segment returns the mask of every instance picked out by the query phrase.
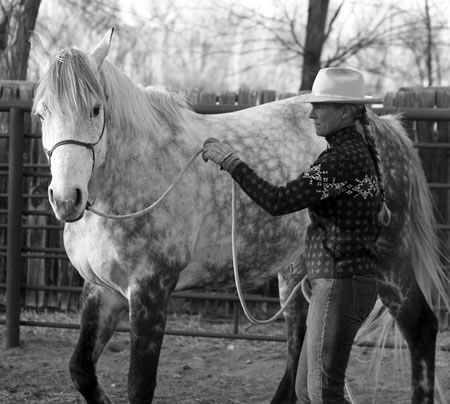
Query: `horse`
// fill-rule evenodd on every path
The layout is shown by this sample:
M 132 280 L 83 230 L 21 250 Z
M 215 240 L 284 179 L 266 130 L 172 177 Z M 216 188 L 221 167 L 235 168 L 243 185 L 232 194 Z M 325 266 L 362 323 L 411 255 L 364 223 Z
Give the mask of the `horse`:
M 64 245 L 71 262 L 84 279 L 80 335 L 68 366 L 74 385 L 88 403 L 111 403 L 96 375 L 96 363 L 117 327 L 121 314 L 128 312 L 130 327 L 130 361 L 128 377 L 128 396 L 131 403 L 152 403 L 156 386 L 158 363 L 165 330 L 168 300 L 173 290 L 232 285 L 230 202 L 231 178 L 211 165 L 196 159 L 174 188 L 154 210 L 139 218 L 115 220 L 97 215 L 87 208 L 88 202 L 98 210 L 118 215 L 140 210 L 159 197 L 192 156 L 200 150 L 205 139 L 213 136 L 229 142 L 240 156 L 271 183 L 285 183 L 310 166 L 326 145 L 316 134 L 309 118 L 309 107 L 293 97 L 226 114 L 203 115 L 195 113 L 181 96 L 165 90 L 137 85 L 107 59 L 113 31 L 109 30 L 90 54 L 73 47 L 65 49 L 51 57 L 35 35 L 32 46 L 46 66 L 35 90 L 33 112 L 41 121 L 43 147 L 48 156 L 52 178 L 48 190 L 48 197 L 56 218 L 64 222 Z M 395 321 L 408 345 L 411 358 L 411 403 L 432 403 L 434 398 L 435 351 L 438 322 L 433 306 L 438 298 L 447 299 L 430 194 L 418 155 L 399 118 L 395 116 L 369 114 L 382 160 L 385 177 L 387 202 L 392 214 L 391 224 L 383 230 L 378 242 L 379 264 L 378 272 L 379 296 L 384 306 Z M 305 233 L 310 220 L 306 210 L 278 218 L 268 215 L 242 192 L 238 192 L 236 247 L 243 287 L 256 287 L 278 275 L 281 301 L 305 275 L 302 261 Z M 285 310 L 288 357 L 285 371 L 271 403 L 295 403 L 295 375 L 305 330 L 306 303 L 300 292 Z

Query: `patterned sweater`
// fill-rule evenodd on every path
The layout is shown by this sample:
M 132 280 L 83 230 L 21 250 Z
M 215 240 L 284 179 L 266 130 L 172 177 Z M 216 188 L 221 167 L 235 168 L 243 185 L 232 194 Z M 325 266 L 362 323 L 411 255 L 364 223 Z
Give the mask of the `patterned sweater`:
M 308 208 L 312 222 L 307 229 L 304 259 L 309 278 L 342 278 L 356 275 L 373 276 L 376 270 L 376 249 L 375 245 L 380 229 L 376 219 L 380 198 L 379 186 L 374 161 L 363 136 L 357 131 L 354 125 L 337 131 L 326 137 L 329 146 L 317 159 L 309 169 L 284 186 L 274 186 L 260 177 L 244 162 L 240 162 L 231 174 L 234 179 L 251 199 L 272 215 L 282 215 Z

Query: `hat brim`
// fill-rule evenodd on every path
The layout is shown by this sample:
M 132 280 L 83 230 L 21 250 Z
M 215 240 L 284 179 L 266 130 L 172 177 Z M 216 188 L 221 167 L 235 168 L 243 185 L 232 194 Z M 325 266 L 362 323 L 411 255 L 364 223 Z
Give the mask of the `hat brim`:
M 383 103 L 383 99 L 367 96 L 363 98 L 356 98 L 334 97 L 326 95 L 317 95 L 310 93 L 306 94 L 302 94 L 297 97 L 299 102 L 308 103 L 325 103 L 348 104 L 368 104 Z

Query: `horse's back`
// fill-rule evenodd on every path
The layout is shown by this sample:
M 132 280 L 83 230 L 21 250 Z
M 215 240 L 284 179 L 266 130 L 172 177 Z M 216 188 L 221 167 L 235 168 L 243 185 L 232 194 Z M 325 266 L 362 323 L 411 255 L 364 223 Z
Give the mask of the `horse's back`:
M 276 185 L 284 185 L 310 166 L 326 146 L 325 140 L 318 137 L 308 116 L 310 107 L 293 98 L 259 106 L 234 113 L 202 117 L 201 122 L 207 137 L 212 136 L 230 143 L 234 150 L 261 176 Z M 371 113 L 379 151 L 383 164 L 387 201 L 393 215 L 392 223 L 382 234 L 378 242 L 380 254 L 380 272 L 386 277 L 414 277 L 413 273 L 408 265 L 411 260 L 411 215 L 415 214 L 411 205 L 411 189 L 415 184 L 415 176 L 422 168 L 417 166 L 416 152 L 400 121 L 393 117 L 378 117 Z M 306 230 L 310 222 L 307 210 L 279 217 L 273 217 L 265 212 L 238 189 L 237 194 L 237 231 L 238 259 L 244 282 L 253 285 L 262 283 L 284 268 L 286 264 L 296 260 L 303 251 Z M 231 240 L 231 178 L 213 167 L 209 174 L 211 191 L 205 212 L 210 212 L 202 218 L 204 225 L 200 227 L 191 262 L 184 272 L 185 279 L 194 278 L 193 274 L 207 282 L 216 280 L 222 283 L 225 278 L 232 281 Z M 192 286 L 189 281 L 181 281 L 187 288 Z M 205 267 L 210 275 L 204 277 Z
M 310 110 L 307 105 L 297 102 L 294 98 L 262 105 L 233 113 L 200 117 L 200 125 L 206 134 L 228 142 L 244 161 L 248 163 L 259 175 L 276 185 L 284 185 L 310 166 L 324 148 L 324 140 L 317 137 L 308 115 Z M 310 220 L 306 210 L 279 217 L 269 215 L 238 188 L 237 193 L 237 210 L 236 214 L 237 230 L 236 241 L 238 248 L 238 262 L 244 285 L 256 286 L 267 281 L 300 255 L 304 248 L 305 232 Z M 210 198 L 202 206 L 203 216 L 201 225 L 198 231 L 191 261 L 185 270 L 180 275 L 179 289 L 214 283 L 232 283 L 231 226 L 231 191 L 232 179 L 212 166 L 209 173 L 208 182 L 211 188 Z

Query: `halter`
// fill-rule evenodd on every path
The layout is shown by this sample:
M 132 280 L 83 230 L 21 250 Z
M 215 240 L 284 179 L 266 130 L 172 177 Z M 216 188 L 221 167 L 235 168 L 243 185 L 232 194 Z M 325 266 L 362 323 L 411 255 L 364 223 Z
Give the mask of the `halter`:
M 95 152 L 94 148 L 101 140 L 104 134 L 106 123 L 105 117 L 104 116 L 102 130 L 100 136 L 96 142 L 92 143 L 83 142 L 75 140 L 70 139 L 61 141 L 57 143 L 49 150 L 43 148 L 49 162 L 50 167 L 51 165 L 51 158 L 53 153 L 57 148 L 61 146 L 70 144 L 78 146 L 84 147 L 91 150 L 92 154 L 93 163 L 92 164 L 92 171 L 94 170 L 95 162 Z

